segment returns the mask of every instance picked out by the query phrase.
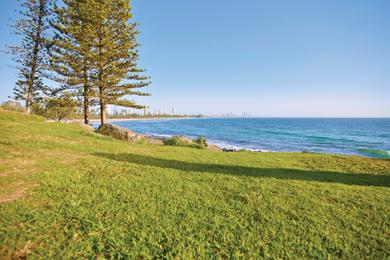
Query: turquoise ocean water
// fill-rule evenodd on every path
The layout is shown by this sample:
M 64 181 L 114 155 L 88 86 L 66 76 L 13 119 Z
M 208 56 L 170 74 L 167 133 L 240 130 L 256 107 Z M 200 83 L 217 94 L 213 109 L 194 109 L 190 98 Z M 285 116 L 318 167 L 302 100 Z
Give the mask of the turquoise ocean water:
M 390 158 L 390 118 L 376 119 L 317 118 L 202 118 L 198 119 L 176 119 L 125 121 L 112 122 L 117 126 L 125 127 L 137 132 L 149 135 L 162 136 L 182 135 L 190 137 L 205 136 L 211 143 L 225 148 L 236 149 L 246 149 L 258 151 L 276 151 L 299 152 L 306 151 L 310 152 L 340 154 L 358 155 L 376 158 Z

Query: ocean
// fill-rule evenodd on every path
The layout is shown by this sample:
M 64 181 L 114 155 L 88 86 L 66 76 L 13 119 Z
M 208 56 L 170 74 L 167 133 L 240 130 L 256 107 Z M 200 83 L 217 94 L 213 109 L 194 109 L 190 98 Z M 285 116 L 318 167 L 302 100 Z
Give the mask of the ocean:
M 165 136 L 182 135 L 194 138 L 198 136 L 205 136 L 209 143 L 217 145 L 223 148 L 234 149 L 246 149 L 255 151 L 294 152 L 307 152 L 337 154 L 357 155 L 375 158 L 390 158 L 390 118 L 362 118 L 356 119 L 348 118 L 195 118 L 193 119 L 169 119 L 147 120 L 114 121 L 113 124 L 131 129 L 136 132 L 154 136 Z

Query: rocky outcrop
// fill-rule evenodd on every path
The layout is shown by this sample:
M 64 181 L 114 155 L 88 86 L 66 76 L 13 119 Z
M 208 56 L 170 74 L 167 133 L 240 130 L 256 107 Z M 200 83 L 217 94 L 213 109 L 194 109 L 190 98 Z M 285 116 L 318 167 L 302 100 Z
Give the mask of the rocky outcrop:
M 225 151 L 223 149 L 216 145 L 213 145 L 209 144 L 207 148 L 209 150 L 218 152 Z
M 140 134 L 137 133 L 128 129 L 109 124 L 104 124 L 97 129 L 97 133 L 99 133 L 103 135 L 110 136 L 116 139 L 121 140 L 132 142 L 136 142 L 154 144 L 163 144 L 162 140 L 161 140 L 147 136 Z
M 116 139 L 125 141 L 141 143 L 150 144 L 166 145 L 183 146 L 191 146 L 191 145 L 195 146 L 197 145 L 194 140 L 187 137 L 181 136 L 177 136 L 169 138 L 163 137 L 156 137 L 139 134 L 126 128 L 122 128 L 111 124 L 105 124 L 99 127 L 96 132 L 103 135 L 110 136 Z M 220 147 L 213 145 L 208 145 L 206 148 L 213 151 L 224 151 Z
M 101 125 L 97 130 L 98 133 L 108 136 L 110 136 L 116 139 L 121 140 L 132 141 L 136 141 L 137 139 L 138 138 L 136 133 L 130 130 L 112 125 L 110 124 L 103 124 L 105 125 Z

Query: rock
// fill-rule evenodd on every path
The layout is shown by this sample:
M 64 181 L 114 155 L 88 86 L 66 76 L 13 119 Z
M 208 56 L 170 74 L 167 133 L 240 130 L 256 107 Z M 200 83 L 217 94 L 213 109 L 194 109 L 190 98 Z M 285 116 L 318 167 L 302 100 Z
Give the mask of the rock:
M 229 148 L 223 148 L 222 151 L 225 152 L 236 152 L 240 150 Z
M 139 139 L 140 137 L 134 132 L 130 130 L 116 126 L 109 124 L 104 124 L 97 129 L 97 133 L 104 134 L 102 135 L 110 136 L 116 139 L 130 141 L 135 141 Z
M 192 139 L 184 136 L 176 136 L 168 138 L 164 137 L 160 137 L 150 136 L 139 134 L 135 132 L 128 129 L 109 124 L 105 124 L 99 127 L 96 132 L 103 135 L 110 136 L 116 139 L 121 140 L 132 142 L 136 142 L 140 143 L 149 144 L 164 145 L 162 144 L 177 146 L 187 146 L 196 145 Z M 208 145 L 207 148 L 208 150 L 217 151 L 222 151 L 224 150 L 215 145 Z
M 148 136 L 144 136 L 143 134 L 143 138 L 142 141 L 143 143 L 152 144 L 159 145 L 163 145 L 163 140 L 156 138 Z
M 216 151 L 220 152 L 224 150 L 220 147 L 215 145 L 212 145 L 208 144 L 207 149 L 212 151 Z
M 116 139 L 120 140 L 150 144 L 155 144 L 162 145 L 164 141 L 152 137 L 140 134 L 137 133 L 128 129 L 109 124 L 103 124 L 105 125 L 99 127 L 96 131 L 98 133 L 103 135 L 110 136 Z

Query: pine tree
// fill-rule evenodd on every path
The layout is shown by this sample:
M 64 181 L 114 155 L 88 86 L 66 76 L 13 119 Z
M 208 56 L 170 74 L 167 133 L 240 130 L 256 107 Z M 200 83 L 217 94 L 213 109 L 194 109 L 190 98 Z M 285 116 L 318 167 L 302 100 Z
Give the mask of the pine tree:
M 64 91 L 72 92 L 74 96 L 81 96 L 83 100 L 83 106 L 84 120 L 85 124 L 89 124 L 89 109 L 93 92 L 91 85 L 90 71 L 90 67 L 92 60 L 93 37 L 91 26 L 89 19 L 90 14 L 86 0 L 64 0 L 62 7 L 54 7 L 54 18 L 50 24 L 54 30 L 55 34 L 49 45 L 50 69 L 57 74 L 51 78 L 62 84 L 61 90 Z
M 8 46 L 11 54 L 14 56 L 14 61 L 18 64 L 17 68 L 19 71 L 19 78 L 14 89 L 14 98 L 17 100 L 22 100 L 26 101 L 26 112 L 30 114 L 33 103 L 38 101 L 38 98 L 45 92 L 45 88 L 43 84 L 43 78 L 45 58 L 45 32 L 47 29 L 47 20 L 49 13 L 49 7 L 51 0 L 25 0 L 22 4 L 23 11 L 21 11 L 22 18 L 12 25 L 15 34 L 21 37 L 21 43 L 17 46 Z
M 136 90 L 148 86 L 150 83 L 147 76 L 142 75 L 143 70 L 137 68 L 137 63 L 139 56 L 137 49 L 138 45 L 136 37 L 139 32 L 136 29 L 137 24 L 129 21 L 132 19 L 130 0 L 86 0 L 91 11 L 90 16 L 91 28 L 95 28 L 94 63 L 94 69 L 96 80 L 97 91 L 100 104 L 101 124 L 105 124 L 107 105 L 114 105 L 141 109 L 145 107 L 137 104 L 133 101 L 127 100 L 125 96 L 134 95 L 150 95 Z

